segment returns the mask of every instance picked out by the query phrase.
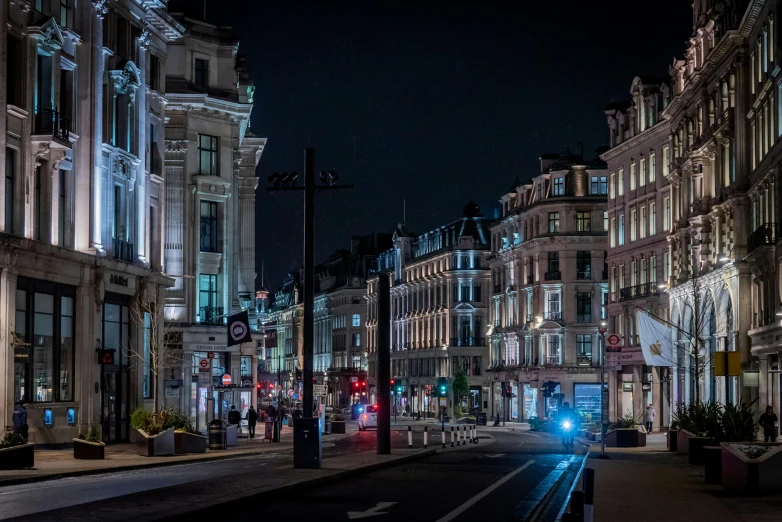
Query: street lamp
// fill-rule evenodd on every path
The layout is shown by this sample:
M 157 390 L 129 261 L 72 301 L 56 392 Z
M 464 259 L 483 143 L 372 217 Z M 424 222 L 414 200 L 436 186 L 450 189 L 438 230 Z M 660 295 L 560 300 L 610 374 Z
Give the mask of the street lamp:
M 608 391 L 605 386 L 605 361 L 606 357 L 605 346 L 605 334 L 607 330 L 607 321 L 601 321 L 598 327 L 601 339 L 600 345 L 601 365 L 600 387 L 601 391 L 601 453 L 597 458 L 606 459 L 609 457 L 605 454 L 605 440 L 608 417 L 608 413 L 607 409 L 608 405 Z

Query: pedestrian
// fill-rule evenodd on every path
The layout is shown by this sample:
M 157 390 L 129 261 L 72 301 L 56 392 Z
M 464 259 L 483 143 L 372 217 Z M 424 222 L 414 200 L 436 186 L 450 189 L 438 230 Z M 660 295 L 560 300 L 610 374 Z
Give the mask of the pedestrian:
M 276 420 L 277 411 L 273 404 L 271 404 L 267 407 L 266 412 L 268 416 L 272 421 Z
M 398 413 L 398 409 L 396 403 L 393 407 L 393 413 L 395 420 L 396 420 Z
M 232 405 L 230 411 L 228 415 L 228 420 L 229 424 L 234 425 L 238 425 L 241 421 L 241 417 L 240 412 L 236 410 L 235 406 Z
M 773 408 L 769 405 L 766 409 L 765 413 L 761 415 L 758 424 L 764 429 L 764 442 L 774 442 L 776 438 L 776 429 L 778 425 L 778 416 L 773 412 Z
M 255 436 L 256 425 L 258 420 L 258 414 L 252 405 L 250 405 L 249 410 L 247 416 L 249 435 L 251 439 Z
M 281 423 L 283 422 L 286 416 L 286 410 L 283 404 L 280 404 L 278 411 L 278 415 Z
M 646 421 L 645 423 L 647 432 L 651 434 L 653 429 L 653 425 L 656 415 L 656 411 L 652 404 L 649 404 L 646 411 Z
M 13 433 L 20 435 L 26 440 L 28 439 L 28 431 L 29 429 L 27 421 L 27 410 L 23 401 L 19 401 L 16 408 L 13 413 L 12 417 L 13 423 Z

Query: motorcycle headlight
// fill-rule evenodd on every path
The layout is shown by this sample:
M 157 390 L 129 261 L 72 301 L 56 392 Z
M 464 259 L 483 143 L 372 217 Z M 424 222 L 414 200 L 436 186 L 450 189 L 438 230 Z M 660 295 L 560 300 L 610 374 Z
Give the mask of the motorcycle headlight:
M 563 427 L 565 430 L 569 430 L 571 428 L 571 424 L 570 421 L 564 421 L 563 423 Z

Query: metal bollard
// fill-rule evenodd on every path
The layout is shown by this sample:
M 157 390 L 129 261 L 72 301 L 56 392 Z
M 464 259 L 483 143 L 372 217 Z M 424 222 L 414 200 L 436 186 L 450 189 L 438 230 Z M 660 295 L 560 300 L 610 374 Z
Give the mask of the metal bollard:
M 425 425 L 424 430 L 424 449 L 427 449 L 428 445 L 428 429 Z
M 454 435 L 453 426 L 451 426 L 451 447 L 454 447 Z
M 571 496 L 570 515 L 574 517 L 574 520 L 580 521 L 584 521 L 584 492 L 580 491 L 573 491 Z
M 442 442 L 442 447 L 443 449 L 446 448 L 446 439 L 445 434 L 444 427 L 441 428 Z
M 413 448 L 412 439 L 412 427 L 410 426 L 408 426 L 408 445 L 409 449 L 412 449 Z
M 584 522 L 593 522 L 594 510 L 594 486 L 595 470 L 591 468 L 585 468 L 584 473 L 583 487 L 584 493 Z

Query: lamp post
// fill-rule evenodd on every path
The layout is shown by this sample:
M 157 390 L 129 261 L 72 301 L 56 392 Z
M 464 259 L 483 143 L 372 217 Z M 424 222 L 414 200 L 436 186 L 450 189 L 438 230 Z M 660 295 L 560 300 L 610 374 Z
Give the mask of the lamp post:
M 605 439 L 608 420 L 608 392 L 605 381 L 605 361 L 606 357 L 605 342 L 605 334 L 607 330 L 607 321 L 601 321 L 598 328 L 600 335 L 600 340 L 601 374 L 600 378 L 601 400 L 601 452 L 598 458 L 606 459 L 610 458 L 605 454 Z

